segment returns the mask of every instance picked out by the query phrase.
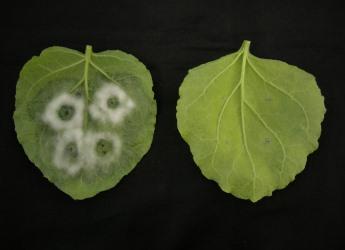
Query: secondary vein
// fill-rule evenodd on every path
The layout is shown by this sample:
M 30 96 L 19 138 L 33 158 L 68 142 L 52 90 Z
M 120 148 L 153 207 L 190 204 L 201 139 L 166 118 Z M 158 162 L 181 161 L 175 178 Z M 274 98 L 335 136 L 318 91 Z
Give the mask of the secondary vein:
M 294 97 L 289 93 L 272 82 L 267 80 L 250 61 L 249 59 L 248 62 L 250 66 L 257 75 L 267 84 L 268 84 L 282 93 L 288 97 L 297 104 L 302 111 L 306 121 L 306 130 L 308 134 L 309 132 L 309 119 L 307 115 L 306 111 L 303 105 Z
M 187 110 L 199 100 L 202 96 L 206 94 L 206 92 L 217 79 L 234 65 L 242 54 L 244 52 L 240 51 L 242 52 L 239 52 L 232 62 L 229 64 L 214 77 L 212 78 L 203 90 L 200 95 L 195 98 L 192 102 L 187 105 L 185 109 Z
M 247 106 L 254 114 L 264 126 L 276 139 L 278 142 L 281 148 L 283 156 L 279 174 L 279 184 L 281 181 L 282 173 L 283 173 L 285 165 L 286 157 L 287 155 L 285 147 L 280 138 L 278 134 L 271 128 L 269 126 L 261 116 L 255 109 L 256 108 L 252 107 L 246 100 L 244 101 Z
M 241 80 L 240 80 L 232 91 L 227 98 L 223 105 L 220 113 L 217 120 L 216 138 L 216 145 L 214 151 L 212 155 L 212 159 L 211 164 L 212 168 L 217 172 L 215 168 L 214 169 L 214 164 L 216 153 L 217 153 L 220 136 L 220 129 L 221 123 L 223 116 L 225 110 L 232 97 L 237 90 L 241 84 Z
M 90 61 L 91 66 L 92 66 L 102 74 L 108 79 L 114 83 L 117 84 L 119 83 L 111 77 L 103 70 L 96 64 L 92 61 Z
M 84 75 L 70 90 L 71 94 L 72 93 L 81 86 L 84 81 Z
M 121 58 L 117 56 L 111 55 L 99 54 L 95 54 L 95 57 L 105 57 L 117 59 L 117 60 L 127 62 L 134 63 L 136 63 L 131 60 Z
M 50 53 L 63 53 L 72 55 L 77 56 L 81 58 L 84 58 L 84 55 L 78 52 L 78 53 L 75 52 L 71 50 L 66 48 L 54 47 L 55 48 L 51 48 L 49 52 Z
M 63 71 L 69 69 L 82 63 L 83 61 L 84 63 L 84 59 L 83 59 L 81 60 L 80 60 L 67 66 L 59 68 L 58 70 L 53 71 L 48 74 L 45 75 L 38 80 L 33 84 L 31 86 L 28 90 L 26 94 L 26 96 L 28 96 L 34 87 L 38 85 L 41 81 L 53 75 Z

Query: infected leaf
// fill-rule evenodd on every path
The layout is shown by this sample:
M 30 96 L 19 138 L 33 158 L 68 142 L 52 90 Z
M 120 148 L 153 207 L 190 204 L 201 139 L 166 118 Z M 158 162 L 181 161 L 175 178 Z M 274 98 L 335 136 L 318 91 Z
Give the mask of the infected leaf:
M 93 196 L 99 192 L 110 188 L 116 185 L 122 177 L 130 172 L 148 150 L 151 144 L 153 135 L 156 111 L 156 105 L 152 88 L 152 81 L 150 73 L 142 63 L 133 56 L 118 50 L 98 53 L 92 52 L 92 47 L 87 45 L 85 55 L 77 51 L 61 47 L 51 47 L 43 51 L 39 57 L 34 57 L 26 63 L 22 70 L 17 84 L 16 95 L 16 109 L 14 113 L 15 126 L 18 139 L 30 160 L 41 170 L 44 175 L 60 189 L 75 199 L 82 199 Z

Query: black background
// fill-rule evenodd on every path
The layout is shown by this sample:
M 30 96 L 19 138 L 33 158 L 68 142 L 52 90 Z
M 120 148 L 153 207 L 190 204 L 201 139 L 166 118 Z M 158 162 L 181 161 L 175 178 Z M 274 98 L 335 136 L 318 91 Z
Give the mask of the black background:
M 155 1 L 99 1 L 86 2 L 38 1 L 9 2 L 7 7 L 1 7 L 1 72 L 1 162 L 0 197 L 1 249 L 228 249 L 345 249 L 342 238 L 345 234 L 345 217 L 344 114 L 345 95 L 342 90 L 344 79 L 345 33 L 342 25 L 344 10 L 338 2 L 324 1 L 310 3 L 274 1 L 270 2 L 256 1 Z M 152 74 L 158 109 L 157 122 L 152 147 L 135 169 L 114 188 L 85 201 L 74 201 L 42 177 L 41 172 L 30 163 L 16 138 L 12 116 L 14 109 L 15 86 L 21 68 L 25 62 L 45 48 L 55 44 L 83 51 L 86 44 L 91 44 L 96 52 L 108 49 L 121 49 L 136 56 L 147 65 Z M 320 148 L 308 157 L 307 167 L 286 189 L 274 192 L 272 197 L 265 198 L 254 204 L 248 201 L 238 199 L 221 191 L 215 182 L 207 180 L 195 165 L 186 143 L 181 139 L 176 126 L 176 102 L 178 98 L 178 89 L 188 69 L 235 51 L 239 48 L 244 38 L 252 41 L 251 52 L 260 57 L 279 59 L 300 67 L 314 74 L 325 98 L 327 111 L 320 140 Z

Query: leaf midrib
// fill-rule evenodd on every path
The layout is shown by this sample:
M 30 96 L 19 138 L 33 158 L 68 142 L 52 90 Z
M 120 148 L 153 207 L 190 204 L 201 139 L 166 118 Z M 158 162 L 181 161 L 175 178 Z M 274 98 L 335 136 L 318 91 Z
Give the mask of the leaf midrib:
M 241 76 L 240 80 L 241 88 L 241 101 L 240 105 L 241 119 L 241 127 L 243 139 L 244 147 L 247 154 L 252 167 L 253 178 L 252 185 L 252 198 L 255 199 L 255 192 L 257 174 L 256 171 L 256 167 L 251 153 L 248 146 L 245 125 L 244 109 L 245 91 L 245 72 L 247 59 L 249 52 L 250 42 L 248 41 L 244 41 L 243 46 L 242 64 L 241 69 Z

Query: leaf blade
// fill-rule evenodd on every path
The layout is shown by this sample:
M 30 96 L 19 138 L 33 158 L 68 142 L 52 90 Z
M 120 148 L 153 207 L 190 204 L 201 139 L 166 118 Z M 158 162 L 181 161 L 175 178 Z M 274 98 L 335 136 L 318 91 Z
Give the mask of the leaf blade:
M 16 109 L 13 116 L 18 139 L 29 159 L 40 169 L 44 176 L 61 190 L 75 199 L 83 199 L 91 197 L 114 186 L 135 167 L 151 146 L 155 124 L 156 106 L 152 89 L 152 80 L 149 72 L 143 64 L 133 56 L 119 51 L 109 51 L 99 53 L 106 55 L 120 53 L 124 61 L 97 59 L 97 62 L 106 74 L 112 76 L 113 81 L 109 82 L 97 69 L 93 68 L 91 64 L 98 54 L 91 51 L 91 46 L 87 46 L 86 56 L 77 51 L 61 47 L 52 47 L 44 50 L 39 57 L 35 57 L 26 63 L 22 70 L 18 81 L 16 93 Z M 66 127 L 69 123 L 60 121 L 54 125 L 51 120 L 53 115 L 56 119 L 55 111 L 47 112 L 49 105 L 55 107 L 54 101 L 64 100 L 58 106 L 60 110 L 67 103 L 71 104 L 73 109 L 65 108 L 63 112 L 71 110 L 73 119 L 81 116 L 83 123 L 76 119 L 72 129 Z M 119 99 L 119 105 L 112 109 L 102 104 L 104 100 L 98 97 L 103 95 L 101 89 L 105 89 Z M 101 114 L 101 119 L 93 117 L 90 108 L 93 104 Z M 77 159 L 68 158 L 68 164 L 64 163 L 67 149 L 76 155 Z M 103 152 L 106 158 L 102 158 L 96 152 Z M 131 65 L 124 64 L 127 59 L 131 61 Z M 71 146 L 66 142 L 73 138 Z M 65 156 L 58 158 L 58 153 Z
M 283 188 L 294 179 L 296 174 L 303 170 L 307 155 L 317 148 L 317 140 L 321 132 L 320 126 L 325 110 L 322 97 L 313 76 L 295 67 L 279 61 L 258 58 L 249 53 L 249 42 L 245 41 L 239 51 L 228 56 L 234 58 L 240 54 L 241 64 L 237 63 L 222 79 L 215 83 L 218 87 L 212 86 L 214 91 L 203 92 L 205 75 L 215 75 L 218 60 L 204 64 L 196 70 L 191 69 L 180 87 L 180 96 L 177 107 L 177 114 L 178 128 L 184 140 L 189 144 L 194 160 L 206 177 L 217 182 L 223 191 L 231 193 L 240 198 L 249 199 L 254 202 L 265 196 L 271 195 L 274 190 Z M 228 96 L 224 98 L 224 93 L 229 93 L 229 86 L 239 79 L 241 92 L 231 100 Z M 196 92 L 204 94 L 198 101 L 199 107 L 189 108 L 189 100 Z M 295 97 L 298 91 L 308 96 L 304 98 Z M 292 148 L 293 144 L 299 145 L 297 150 Z M 280 79 L 279 86 L 274 82 Z M 291 126 L 287 126 L 289 117 Z M 312 133 L 308 133 L 310 126 Z M 311 110 L 316 107 L 316 111 Z

